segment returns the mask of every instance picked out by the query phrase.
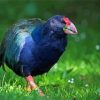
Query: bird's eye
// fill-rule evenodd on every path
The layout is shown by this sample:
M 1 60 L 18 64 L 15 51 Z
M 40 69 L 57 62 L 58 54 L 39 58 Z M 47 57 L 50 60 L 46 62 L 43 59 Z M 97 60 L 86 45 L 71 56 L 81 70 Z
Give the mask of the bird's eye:
M 65 30 L 68 28 L 65 26 L 62 28 Z

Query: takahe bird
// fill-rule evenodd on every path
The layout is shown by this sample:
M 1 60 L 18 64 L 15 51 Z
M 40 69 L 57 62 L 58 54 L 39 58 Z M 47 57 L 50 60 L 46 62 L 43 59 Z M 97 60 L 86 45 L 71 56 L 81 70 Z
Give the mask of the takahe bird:
M 56 63 L 62 54 L 65 50 L 65 48 L 67 45 L 67 34 L 77 34 L 77 30 L 75 26 L 67 17 L 61 15 L 57 15 L 52 17 L 46 21 L 41 20 L 37 18 L 27 20 L 23 20 L 19 21 L 8 30 L 6 35 L 5 38 L 1 44 L 0 49 L 0 66 L 2 65 L 3 67 L 4 63 L 18 75 L 24 77 L 28 83 L 28 88 L 32 90 L 37 89 L 39 90 L 39 94 L 42 95 L 43 95 L 42 89 L 41 91 L 34 82 L 32 76 L 40 75 L 44 73 L 49 71 L 52 66 Z

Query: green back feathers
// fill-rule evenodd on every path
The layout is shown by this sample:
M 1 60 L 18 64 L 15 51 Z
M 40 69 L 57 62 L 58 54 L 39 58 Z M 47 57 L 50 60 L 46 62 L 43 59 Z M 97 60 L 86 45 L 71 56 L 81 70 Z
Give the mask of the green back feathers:
M 25 43 L 25 38 L 27 37 L 31 37 L 31 34 L 33 30 L 34 30 L 36 26 L 42 23 L 43 23 L 43 21 L 39 19 L 35 19 L 36 18 L 32 19 L 26 20 L 21 20 L 19 21 L 10 28 L 6 33 L 6 35 L 4 41 L 3 40 L 2 45 L 1 47 L 4 52 L 3 53 L 3 58 L 4 60 L 7 59 L 9 63 L 10 62 L 12 61 L 17 62 L 19 60 L 19 56 L 22 49 Z

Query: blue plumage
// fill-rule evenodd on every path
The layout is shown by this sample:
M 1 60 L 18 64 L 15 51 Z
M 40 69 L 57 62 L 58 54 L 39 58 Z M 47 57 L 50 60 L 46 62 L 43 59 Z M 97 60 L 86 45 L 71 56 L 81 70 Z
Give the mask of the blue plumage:
M 7 64 L 9 68 L 10 68 L 17 74 L 21 76 L 25 76 L 32 75 L 34 76 L 42 74 L 49 71 L 52 66 L 56 63 L 64 51 L 67 44 L 67 40 L 66 35 L 63 31 L 64 23 L 60 23 L 62 20 L 63 16 L 59 16 L 59 15 L 51 18 L 47 21 L 46 22 L 39 19 L 24 20 L 20 21 L 17 23 L 7 32 L 5 40 L 2 43 L 1 48 L 3 52 L 0 55 L 2 55 L 2 66 L 5 62 Z

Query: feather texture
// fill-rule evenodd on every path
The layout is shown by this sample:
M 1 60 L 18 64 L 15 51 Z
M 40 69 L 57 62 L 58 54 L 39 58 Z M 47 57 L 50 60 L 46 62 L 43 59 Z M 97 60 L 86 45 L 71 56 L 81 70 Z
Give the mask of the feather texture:
M 56 24 L 55 25 L 50 23 L 51 19 L 46 22 L 39 19 L 32 19 L 28 20 L 22 20 L 18 22 L 9 29 L 3 42 L 2 43 L 1 47 L 3 51 L 1 54 L 3 55 L 2 58 L 2 62 L 7 64 L 9 68 L 10 68 L 17 74 L 21 76 L 27 76 L 31 74 L 32 75 L 39 75 L 49 71 L 52 66 L 57 62 L 64 51 L 67 44 L 67 40 L 65 34 L 64 35 L 61 28 L 60 30 L 61 24 L 57 26 L 60 26 L 58 27 L 52 27 L 58 24 L 60 24 L 56 21 L 55 20 Z

